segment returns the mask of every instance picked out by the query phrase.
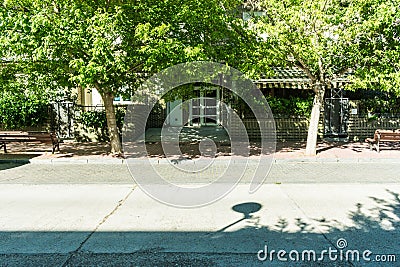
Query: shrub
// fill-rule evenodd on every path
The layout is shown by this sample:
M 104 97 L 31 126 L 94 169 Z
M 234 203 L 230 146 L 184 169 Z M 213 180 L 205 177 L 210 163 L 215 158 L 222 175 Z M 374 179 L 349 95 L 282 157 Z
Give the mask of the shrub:
M 49 114 L 48 109 L 49 107 L 47 98 L 39 94 L 21 92 L 21 91 L 12 92 L 8 91 L 3 91 L 0 96 L 0 125 L 5 129 L 20 129 L 27 127 L 39 126 L 48 121 Z
M 313 102 L 313 97 L 311 96 L 307 98 L 293 97 L 285 98 L 271 97 L 267 97 L 268 103 L 275 117 L 276 116 L 304 116 L 308 117 L 311 113 Z
M 363 99 L 359 101 L 359 104 L 360 114 L 399 114 L 400 112 L 400 99 L 396 98 L 383 99 L 381 98 L 375 97 L 371 99 Z
M 97 140 L 103 142 L 109 141 L 109 137 L 107 125 L 106 114 L 104 110 L 93 110 L 89 111 L 82 111 L 77 121 L 77 122 L 82 124 L 86 129 L 90 128 L 94 130 L 97 136 Z M 124 124 L 125 108 L 116 108 L 116 114 L 117 126 L 120 133 L 122 132 L 123 122 Z

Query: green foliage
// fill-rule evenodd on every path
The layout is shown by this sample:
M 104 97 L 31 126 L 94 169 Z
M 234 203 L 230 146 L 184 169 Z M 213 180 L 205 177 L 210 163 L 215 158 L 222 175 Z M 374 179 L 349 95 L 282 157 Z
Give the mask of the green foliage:
M 163 97 L 164 100 L 168 102 L 173 101 L 177 99 L 181 99 L 186 100 L 195 98 L 199 97 L 199 91 L 202 92 L 206 92 L 210 91 L 215 90 L 215 85 L 211 84 L 203 83 L 196 83 L 196 85 L 192 84 L 185 84 L 175 88 L 166 93 Z
M 357 39 L 357 47 L 353 51 L 352 56 L 358 60 L 357 68 L 355 68 L 355 75 L 352 86 L 354 88 L 358 88 L 379 90 L 391 92 L 393 91 L 400 96 L 400 5 L 400 1 L 396 0 L 391 1 L 377 0 L 366 0 L 360 1 L 358 5 L 354 7 L 354 19 L 358 19 L 360 31 L 355 36 Z
M 360 115 L 364 115 L 368 114 L 369 115 L 374 114 L 378 116 L 385 114 L 400 114 L 400 99 L 398 98 L 393 98 L 383 99 L 379 97 L 376 97 L 372 98 L 359 100 L 359 109 Z
M 49 106 L 46 98 L 38 94 L 31 93 L 17 92 L 9 92 L 5 91 L 0 93 L 0 126 L 4 129 L 22 129 L 28 127 L 39 126 L 48 121 L 49 114 L 48 110 Z
M 112 92 L 115 96 L 129 88 L 135 88 L 142 80 L 140 73 L 155 73 L 174 64 L 198 60 L 208 60 L 222 62 L 249 72 L 256 66 L 264 65 L 267 56 L 262 54 L 252 31 L 246 29 L 236 10 L 241 1 L 231 0 L 226 1 L 214 0 L 204 1 L 200 0 L 136 1 L 105 1 L 101 2 L 70 0 L 34 0 L 22 1 L 10 0 L 2 3 L 0 17 L 0 59 L 8 61 L 4 69 L 4 79 L 11 78 L 19 72 L 31 76 L 40 77 L 50 85 L 60 87 L 74 87 L 79 86 L 98 89 L 101 93 Z
M 313 104 L 313 96 L 311 95 L 307 97 L 292 97 L 287 98 L 281 97 L 276 97 L 266 96 L 266 99 L 274 117 L 308 117 L 310 116 Z M 247 118 L 254 118 L 254 114 L 248 106 L 242 99 L 237 99 L 233 102 L 229 102 L 231 106 L 235 111 L 242 119 Z
M 274 116 L 295 116 L 297 117 L 310 116 L 312 108 L 313 102 L 313 98 L 311 97 L 306 98 L 294 97 L 285 98 L 271 97 L 267 97 L 268 103 Z
M 327 84 L 351 70 L 355 75 L 351 77 L 352 83 L 349 87 L 366 89 L 393 90 L 400 91 L 400 35 L 400 1 L 372 0 L 354 1 L 332 0 L 304 0 L 300 1 L 286 0 L 260 0 L 257 8 L 265 11 L 265 16 L 253 18 L 255 26 L 274 46 L 266 47 L 273 56 L 277 64 L 288 66 L 294 65 L 304 70 L 313 83 Z
M 77 122 L 82 124 L 86 129 L 92 129 L 96 134 L 97 140 L 101 142 L 109 141 L 109 137 L 107 125 L 106 114 L 104 110 L 93 110 L 89 111 L 82 111 L 80 115 L 77 119 Z M 116 108 L 116 114 L 117 126 L 121 134 L 124 121 L 125 112 L 125 108 Z

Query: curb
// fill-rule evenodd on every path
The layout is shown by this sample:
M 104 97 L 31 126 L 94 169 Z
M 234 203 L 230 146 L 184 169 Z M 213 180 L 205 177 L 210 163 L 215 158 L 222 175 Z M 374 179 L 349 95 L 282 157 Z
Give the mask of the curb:
M 273 158 L 272 160 L 273 164 L 296 163 L 400 163 L 400 158 Z M 111 164 L 113 165 L 124 164 L 128 161 L 125 159 L 82 159 L 64 158 L 60 159 L 54 158 L 56 159 L 0 159 L 0 163 L 7 164 L 5 163 L 18 164 L 85 164 Z M 153 164 L 170 164 L 167 159 L 150 159 L 149 161 Z M 233 160 L 233 163 L 239 164 L 246 163 L 246 160 Z M 259 160 L 255 159 L 251 159 L 247 162 L 250 164 L 257 164 Z M 191 161 L 184 161 L 183 165 L 184 164 L 191 164 Z M 227 163 L 230 161 L 227 159 L 222 162 Z
M 301 158 L 287 159 L 283 158 L 281 159 L 274 159 L 274 163 L 276 164 L 283 163 L 400 163 L 400 158 Z
M 120 164 L 124 164 L 126 160 L 120 159 L 0 159 L 0 164 L 5 164 L 9 163 L 14 164 L 40 164 L 44 165 L 49 164 L 111 164 L 115 165 Z

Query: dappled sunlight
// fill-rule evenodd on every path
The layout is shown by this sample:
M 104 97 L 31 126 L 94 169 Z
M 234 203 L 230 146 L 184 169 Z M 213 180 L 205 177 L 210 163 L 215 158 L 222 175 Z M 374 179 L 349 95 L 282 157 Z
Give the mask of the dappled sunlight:
M 110 146 L 108 143 L 96 142 L 78 142 L 66 141 L 60 144 L 60 152 L 51 155 L 51 145 L 39 143 L 12 143 L 8 144 L 9 151 L 5 154 L 0 150 L 0 159 L 17 159 L 21 158 L 25 159 L 36 158 L 40 159 L 51 158 L 75 158 L 79 157 L 90 158 L 115 157 L 110 152 Z M 215 131 L 214 127 L 206 127 L 207 129 L 201 131 L 195 127 L 184 127 L 184 133 L 180 136 L 179 147 L 181 154 L 171 155 L 173 159 L 196 159 L 200 157 L 209 155 L 219 158 L 235 156 L 232 153 L 230 141 L 225 139 L 224 131 L 218 131 L 220 135 L 212 136 Z M 382 143 L 380 153 L 374 150 L 370 150 L 368 144 L 364 142 L 326 142 L 320 141 L 317 145 L 317 151 L 316 158 L 351 159 L 400 158 L 400 143 Z M 146 152 L 139 155 L 132 155 L 126 152 L 125 157 L 160 158 L 166 157 L 162 143 L 159 140 L 160 129 L 152 128 L 146 134 Z M 286 141 L 286 142 L 276 142 L 276 151 L 274 154 L 274 158 L 305 158 L 306 141 Z M 261 143 L 257 141 L 250 141 L 247 147 L 249 153 L 241 156 L 259 156 L 262 149 Z M 216 148 L 215 155 L 206 152 L 207 148 L 202 155 L 201 151 L 201 142 L 206 138 L 214 141 Z M 133 142 L 125 142 L 124 146 L 130 148 L 129 151 L 136 151 L 137 143 Z M 270 150 L 273 148 L 266 148 Z

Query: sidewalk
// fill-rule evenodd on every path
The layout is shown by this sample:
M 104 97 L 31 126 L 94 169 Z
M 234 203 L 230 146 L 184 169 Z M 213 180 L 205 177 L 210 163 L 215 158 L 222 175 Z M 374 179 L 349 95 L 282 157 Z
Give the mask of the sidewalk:
M 278 163 L 281 162 L 400 162 L 400 144 L 381 145 L 381 153 L 379 153 L 375 150 L 371 151 L 367 143 L 360 142 L 338 143 L 319 142 L 317 146 L 317 156 L 306 156 L 305 153 L 306 142 L 279 142 L 274 153 L 274 162 Z M 27 161 L 31 163 L 100 163 L 119 164 L 124 163 L 124 159 L 115 157 L 109 154 L 110 149 L 108 144 L 104 143 L 83 143 L 67 142 L 60 144 L 61 152 L 51 153 L 51 147 L 44 144 L 13 143 L 8 146 L 8 154 L 0 153 L 0 162 L 10 162 Z M 164 158 L 162 146 L 159 142 L 147 143 L 147 149 L 151 159 L 160 159 Z M 184 156 L 191 159 L 199 157 L 198 144 L 190 143 L 186 143 L 181 149 Z M 217 158 L 223 159 L 230 156 L 230 147 L 223 145 L 217 145 Z M 259 150 L 258 144 L 252 144 L 251 154 L 256 157 Z

